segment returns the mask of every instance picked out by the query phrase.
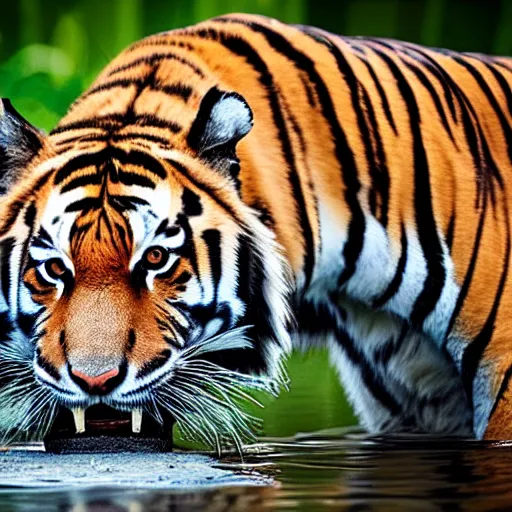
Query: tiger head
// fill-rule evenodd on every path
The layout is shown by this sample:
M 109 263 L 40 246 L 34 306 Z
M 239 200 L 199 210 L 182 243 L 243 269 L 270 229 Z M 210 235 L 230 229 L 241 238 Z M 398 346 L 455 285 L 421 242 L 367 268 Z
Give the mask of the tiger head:
M 0 428 L 5 432 L 47 429 L 60 407 L 80 411 L 99 403 L 121 411 L 137 410 L 158 420 L 166 410 L 188 431 L 209 442 L 221 436 L 239 437 L 247 428 L 247 417 L 237 401 L 246 395 L 244 388 L 271 389 L 282 377 L 280 356 L 289 349 L 289 270 L 271 231 L 242 200 L 237 176 L 240 168 L 235 146 L 252 129 L 252 111 L 241 96 L 212 88 L 205 94 L 187 131 L 164 145 L 161 132 L 155 129 L 127 138 L 119 134 L 127 127 L 98 119 L 90 130 L 66 131 L 44 136 L 30 125 L 4 100 L 0 108 L 1 187 L 0 218 L 2 333 L 0 352 Z

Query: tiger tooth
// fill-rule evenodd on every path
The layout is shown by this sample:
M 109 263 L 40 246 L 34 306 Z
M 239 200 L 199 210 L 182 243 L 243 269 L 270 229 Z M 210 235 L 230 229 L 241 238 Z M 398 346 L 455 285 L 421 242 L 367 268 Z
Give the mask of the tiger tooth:
M 77 434 L 86 432 L 85 431 L 85 409 L 83 408 L 76 408 L 72 409 L 72 411 L 73 416 L 75 425 L 76 432 Z
M 136 408 L 132 410 L 132 432 L 135 433 L 140 433 L 141 431 L 142 417 L 142 409 L 140 408 Z

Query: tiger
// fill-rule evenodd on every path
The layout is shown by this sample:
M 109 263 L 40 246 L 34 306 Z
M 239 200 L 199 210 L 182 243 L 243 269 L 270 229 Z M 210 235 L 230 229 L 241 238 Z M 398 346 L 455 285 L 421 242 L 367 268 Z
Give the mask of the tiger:
M 511 264 L 512 110 L 512 58 L 430 48 L 389 39 L 338 36 L 312 26 L 290 25 L 260 15 L 231 14 L 141 39 L 113 60 L 47 136 L 35 128 L 4 98 L 0 118 L 1 177 L 0 230 L 1 264 L 0 431 L 46 433 L 60 410 L 72 411 L 77 434 L 88 430 L 87 410 L 100 404 L 131 415 L 133 432 L 140 432 L 149 416 L 162 425 L 168 414 L 189 434 L 211 444 L 226 440 L 242 443 L 253 427 L 242 403 L 261 392 L 277 394 L 288 385 L 284 363 L 290 351 L 324 347 L 362 426 L 372 434 L 409 432 L 488 439 L 512 439 L 512 279 Z

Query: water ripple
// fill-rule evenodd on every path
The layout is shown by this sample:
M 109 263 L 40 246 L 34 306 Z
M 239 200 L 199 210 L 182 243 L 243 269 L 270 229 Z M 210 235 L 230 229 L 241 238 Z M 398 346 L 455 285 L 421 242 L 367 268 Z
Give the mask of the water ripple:
M 110 473 L 109 480 L 86 481 L 87 491 L 76 482 L 73 488 L 67 487 L 55 490 L 0 489 L 0 510 L 34 510 L 111 511 L 168 510 L 178 511 L 210 510 L 214 511 L 319 510 L 379 511 L 402 510 L 446 511 L 512 510 L 512 442 L 498 443 L 408 435 L 394 436 L 369 436 L 359 432 L 338 430 L 283 439 L 268 439 L 246 448 L 243 462 L 234 455 L 218 460 L 204 458 L 199 465 L 186 465 L 189 455 L 171 454 L 160 457 L 166 464 L 182 456 L 181 483 L 169 485 L 172 479 L 166 470 L 151 462 L 150 455 L 140 454 L 138 472 L 155 482 L 151 489 L 118 483 L 117 488 L 112 488 L 115 479 Z M 17 465 L 17 481 L 22 483 L 24 472 L 23 462 Z M 207 486 L 202 485 L 201 478 L 192 479 L 192 469 L 202 475 L 203 480 L 210 475 Z M 0 480 L 2 476 L 2 462 L 0 457 Z M 105 455 L 111 467 L 113 462 Z

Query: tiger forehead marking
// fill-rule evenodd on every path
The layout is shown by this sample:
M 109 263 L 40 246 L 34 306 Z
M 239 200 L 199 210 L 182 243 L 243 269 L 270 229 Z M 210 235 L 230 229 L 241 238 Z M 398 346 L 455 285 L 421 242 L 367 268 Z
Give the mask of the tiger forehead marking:
M 171 412 L 186 431 L 213 445 L 226 436 L 240 444 L 250 422 L 232 398 L 245 396 L 246 387 L 270 390 L 283 379 L 282 359 L 293 348 L 325 344 L 363 424 L 373 432 L 406 430 L 506 438 L 512 433 L 512 411 L 508 404 L 512 358 L 510 350 L 511 289 L 510 190 L 512 171 L 511 98 L 512 64 L 509 58 L 452 52 L 384 39 L 340 37 L 312 27 L 286 25 L 260 16 L 232 15 L 144 39 L 115 58 L 46 139 L 3 101 L 0 122 L 0 145 L 6 154 L 6 173 L 0 185 L 8 191 L 0 203 L 0 273 L 7 349 L 0 351 L 0 366 L 33 372 L 32 396 L 44 396 L 47 404 L 77 409 L 102 403 L 121 410 L 134 409 L 134 429 L 140 428 L 140 410 L 160 421 L 163 412 Z M 6 416 L 6 426 L 31 425 L 44 413 L 28 398 L 24 412 Z M 12 403 L 15 384 L 0 391 L 0 403 Z

